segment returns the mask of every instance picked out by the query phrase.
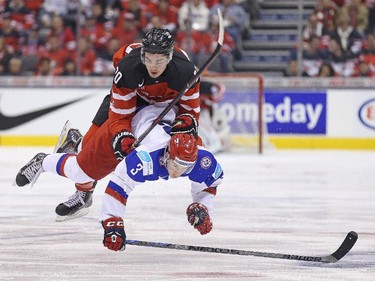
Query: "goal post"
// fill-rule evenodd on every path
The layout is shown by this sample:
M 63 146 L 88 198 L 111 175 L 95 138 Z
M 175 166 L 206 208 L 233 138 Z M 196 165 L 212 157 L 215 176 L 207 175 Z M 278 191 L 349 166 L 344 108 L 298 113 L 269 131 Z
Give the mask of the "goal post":
M 225 89 L 224 97 L 219 103 L 219 107 L 226 117 L 230 128 L 230 132 L 229 136 L 230 140 L 231 150 L 253 150 L 260 154 L 264 152 L 264 135 L 268 131 L 263 119 L 264 89 L 264 79 L 262 75 L 255 73 L 241 73 L 219 74 L 213 74 L 209 73 L 202 76 L 202 80 L 224 85 Z

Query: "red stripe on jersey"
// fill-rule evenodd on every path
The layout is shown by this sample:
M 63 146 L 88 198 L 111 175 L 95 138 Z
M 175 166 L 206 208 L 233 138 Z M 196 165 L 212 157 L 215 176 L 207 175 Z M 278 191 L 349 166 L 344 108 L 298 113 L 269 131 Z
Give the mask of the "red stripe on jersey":
M 124 205 L 126 205 L 127 201 L 127 199 L 122 196 L 114 190 L 110 188 L 107 187 L 105 191 L 105 193 L 111 196 L 120 202 Z
M 210 187 L 203 190 L 204 191 L 213 195 L 216 195 L 217 191 L 216 187 Z

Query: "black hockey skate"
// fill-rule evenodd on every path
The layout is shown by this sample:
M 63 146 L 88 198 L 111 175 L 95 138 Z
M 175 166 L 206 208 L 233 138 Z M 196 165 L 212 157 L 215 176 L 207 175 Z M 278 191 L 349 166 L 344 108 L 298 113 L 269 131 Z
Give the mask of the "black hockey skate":
M 48 155 L 44 153 L 39 153 L 31 159 L 26 165 L 21 168 L 17 174 L 15 182 L 20 187 L 24 186 L 28 184 L 32 184 L 33 185 L 41 173 L 44 171 L 42 167 L 42 163 L 43 159 Z
M 87 215 L 89 212 L 89 208 L 93 202 L 92 197 L 94 189 L 88 191 L 81 191 L 77 190 L 66 202 L 61 203 L 56 207 L 55 211 L 57 215 L 56 220 L 57 222 L 64 221 L 77 218 L 83 216 Z M 97 182 L 95 181 L 93 186 L 94 188 Z
M 78 129 L 69 129 L 66 138 L 62 144 L 57 150 L 56 152 L 58 153 L 77 154 L 78 152 L 78 146 L 82 140 L 82 135 L 79 131 Z

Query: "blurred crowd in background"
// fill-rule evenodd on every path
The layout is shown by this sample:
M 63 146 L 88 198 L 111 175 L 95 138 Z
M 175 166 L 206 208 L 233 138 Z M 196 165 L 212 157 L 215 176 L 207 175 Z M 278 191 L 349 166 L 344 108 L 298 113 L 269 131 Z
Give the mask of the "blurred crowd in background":
M 218 30 L 217 8 L 221 9 L 224 17 L 225 35 L 223 48 L 211 71 L 222 72 L 233 72 L 232 64 L 233 60 L 241 60 L 241 46 L 242 38 L 250 33 L 250 20 L 258 17 L 260 0 L 192 0 L 188 1 L 176 0 L 51 0 L 0 0 L 0 75 L 20 76 L 25 75 L 48 76 L 52 75 L 61 76 L 81 75 L 88 76 L 109 76 L 113 74 L 112 56 L 122 45 L 140 41 L 146 32 L 153 27 L 167 28 L 174 34 L 177 46 L 187 51 L 191 59 L 197 66 L 201 66 L 216 46 Z M 346 77 L 375 75 L 375 43 L 374 20 L 375 0 L 318 0 L 314 13 L 310 15 L 307 25 L 303 29 L 303 47 L 302 58 L 303 76 L 341 76 Z M 291 56 L 288 66 L 288 76 L 296 76 L 298 72 L 298 47 L 291 51 Z
M 176 45 L 187 51 L 195 64 L 199 66 L 206 56 L 210 54 L 216 46 L 218 30 L 217 7 L 225 12 L 225 24 L 226 32 L 223 46 L 216 72 L 231 72 L 231 61 L 234 56 L 240 56 L 240 51 L 236 49 L 236 41 L 240 40 L 244 24 L 249 23 L 249 15 L 246 11 L 252 1 L 244 1 L 241 5 L 234 0 L 193 0 L 189 1 L 173 0 L 104 0 L 100 1 L 90 0 L 35 0 L 31 1 L 23 0 L 0 0 L 0 49 L 0 75 L 60 75 L 108 76 L 113 74 L 112 57 L 113 53 L 123 45 L 141 41 L 145 33 L 153 27 L 168 28 L 175 37 Z
M 307 25 L 303 28 L 302 75 L 309 77 L 375 77 L 375 0 L 318 0 L 313 14 L 309 16 Z M 288 71 L 289 76 L 297 76 L 297 56 L 298 52 L 297 47 L 291 51 L 291 58 Z

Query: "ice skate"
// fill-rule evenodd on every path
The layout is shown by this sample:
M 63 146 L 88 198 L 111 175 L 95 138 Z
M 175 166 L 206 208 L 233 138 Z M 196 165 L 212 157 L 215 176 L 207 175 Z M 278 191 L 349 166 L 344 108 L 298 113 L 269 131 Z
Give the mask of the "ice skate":
M 39 153 L 31 159 L 26 165 L 21 168 L 17 174 L 15 182 L 17 186 L 21 187 L 26 185 L 29 184 L 33 185 L 39 176 L 43 171 L 42 164 L 43 159 L 48 155 L 44 153 Z
M 57 215 L 56 220 L 57 222 L 64 221 L 77 218 L 83 216 L 87 215 L 89 212 L 89 208 L 92 204 L 92 197 L 94 189 L 88 191 L 82 191 L 78 190 L 65 202 L 61 203 L 56 207 L 55 211 Z M 96 183 L 95 181 L 93 185 L 95 187 Z
M 82 139 L 82 135 L 79 131 L 78 129 L 69 129 L 67 133 L 66 137 L 64 141 L 61 145 L 57 150 L 56 152 L 58 153 L 77 154 L 78 152 L 78 146 Z

